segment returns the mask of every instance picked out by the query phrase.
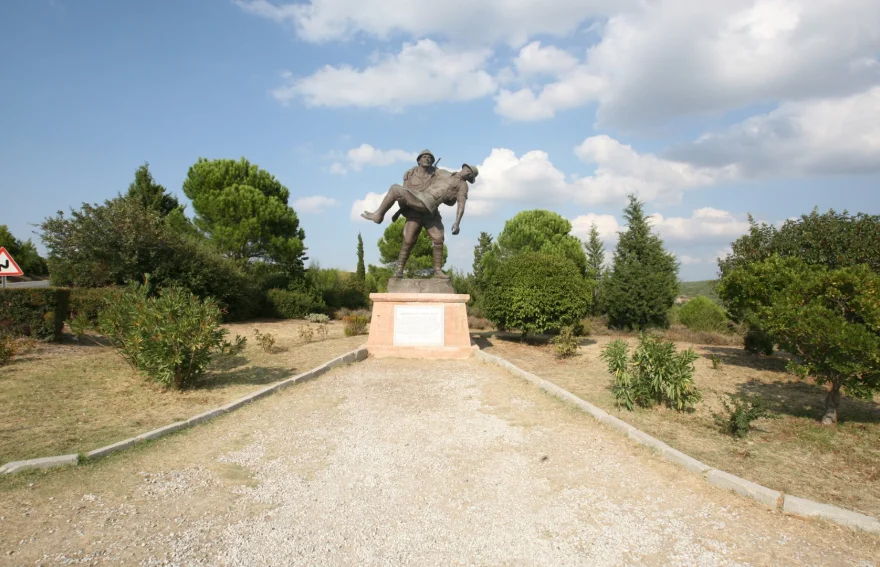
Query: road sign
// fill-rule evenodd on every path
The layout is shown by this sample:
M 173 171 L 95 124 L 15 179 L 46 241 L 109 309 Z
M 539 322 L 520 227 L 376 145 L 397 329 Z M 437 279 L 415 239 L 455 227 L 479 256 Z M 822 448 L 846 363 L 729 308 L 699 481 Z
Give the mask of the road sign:
M 23 272 L 8 252 L 4 247 L 0 247 L 0 276 L 22 276 Z

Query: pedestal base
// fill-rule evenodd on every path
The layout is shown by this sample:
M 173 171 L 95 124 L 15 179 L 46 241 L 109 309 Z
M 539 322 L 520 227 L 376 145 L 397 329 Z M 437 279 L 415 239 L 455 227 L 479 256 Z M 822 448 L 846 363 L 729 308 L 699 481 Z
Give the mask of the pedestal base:
M 367 347 L 369 354 L 378 358 L 387 357 L 433 359 L 462 359 L 472 356 L 467 318 L 466 304 L 471 296 L 464 294 L 427 293 L 375 293 L 370 295 L 373 305 L 369 336 Z

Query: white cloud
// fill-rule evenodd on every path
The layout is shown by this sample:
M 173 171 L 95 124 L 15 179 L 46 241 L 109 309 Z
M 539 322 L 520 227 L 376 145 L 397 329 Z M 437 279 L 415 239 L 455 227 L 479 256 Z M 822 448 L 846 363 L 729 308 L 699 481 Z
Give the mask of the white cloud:
M 416 153 L 398 149 L 386 150 L 377 149 L 367 143 L 360 146 L 346 151 L 344 162 L 334 162 L 330 168 L 330 172 L 334 174 L 344 174 L 350 171 L 361 171 L 364 166 L 374 166 L 378 167 L 391 165 L 401 161 L 408 161 L 415 162 L 416 158 Z
M 360 33 L 387 40 L 392 34 L 403 33 L 413 37 L 440 35 L 465 42 L 493 43 L 499 41 L 521 46 L 532 36 L 541 35 L 567 36 L 580 27 L 587 18 L 605 15 L 637 4 L 636 0 L 554 0 L 551 4 L 530 0 L 448 0 L 444 2 L 429 2 L 413 0 L 308 0 L 296 3 L 274 3 L 267 0 L 236 0 L 237 4 L 246 11 L 280 22 L 292 24 L 300 38 L 314 42 L 352 38 Z
M 579 107 L 595 99 L 606 86 L 605 79 L 592 73 L 581 65 L 562 75 L 559 80 L 543 86 L 537 96 L 531 88 L 525 88 L 515 91 L 502 89 L 496 97 L 496 113 L 510 119 L 522 121 L 532 121 L 552 118 L 558 112 Z
M 721 132 L 703 135 L 697 141 L 674 149 L 668 154 L 691 162 L 713 167 L 735 164 L 742 173 L 749 176 L 796 175 L 880 172 L 880 86 L 866 92 L 843 98 L 785 103 L 770 113 L 750 118 Z
M 355 221 L 368 222 L 372 222 L 360 216 L 363 211 L 376 211 L 384 198 L 385 194 L 369 192 L 363 199 L 354 201 L 350 213 L 350 218 Z M 390 221 L 391 217 L 399 208 L 395 203 L 386 215 L 385 220 Z
M 574 69 L 579 63 L 578 59 L 570 53 L 553 46 L 542 46 L 540 41 L 534 41 L 523 47 L 514 61 L 516 69 L 520 75 L 559 75 Z
M 571 220 L 572 228 L 571 233 L 584 241 L 588 241 L 591 225 L 595 223 L 600 238 L 607 243 L 616 241 L 618 237 L 618 233 L 622 228 L 617 219 L 613 215 L 590 213 L 585 215 L 581 215 Z
M 678 217 L 665 217 L 657 212 L 649 216 L 652 226 L 665 241 L 678 242 L 687 241 L 703 244 L 709 242 L 730 242 L 749 231 L 750 226 L 746 218 L 738 218 L 729 212 L 708 207 L 694 210 L 690 218 Z
M 334 206 L 339 203 L 336 199 L 318 195 L 319 196 L 311 196 L 298 199 L 293 202 L 292 206 L 297 212 L 304 213 L 322 213 L 326 208 Z
M 431 40 L 425 39 L 413 44 L 404 44 L 400 52 L 394 55 L 378 55 L 374 64 L 361 70 L 345 65 L 335 67 L 328 65 L 309 76 L 302 78 L 286 76 L 287 84 L 271 91 L 272 96 L 284 104 L 300 97 L 307 106 L 341 107 L 352 106 L 366 108 L 373 107 L 397 111 L 409 106 L 427 105 L 445 101 L 463 101 L 481 98 L 495 92 L 497 86 L 495 80 L 485 69 L 490 52 L 484 49 L 462 50 L 441 46 Z

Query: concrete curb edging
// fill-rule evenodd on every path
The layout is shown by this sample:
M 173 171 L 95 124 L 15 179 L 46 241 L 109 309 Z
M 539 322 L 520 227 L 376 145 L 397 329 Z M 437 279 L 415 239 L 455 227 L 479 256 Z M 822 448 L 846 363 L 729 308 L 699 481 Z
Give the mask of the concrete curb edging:
M 708 482 L 716 486 L 734 491 L 758 502 L 771 509 L 794 515 L 821 519 L 880 535 L 880 519 L 834 506 L 820 503 L 775 491 L 747 480 L 713 468 L 671 447 L 558 386 L 520 368 L 503 358 L 489 354 L 474 346 L 475 357 L 481 361 L 502 367 L 547 392 L 584 410 L 600 422 L 626 435 L 631 439 L 656 451 L 663 458 L 705 478 Z
M 324 374 L 336 367 L 365 360 L 369 354 L 365 345 L 344 354 L 310 370 L 254 392 L 218 408 L 207 411 L 183 421 L 179 421 L 127 439 L 85 453 L 85 459 L 96 459 L 129 448 L 144 441 L 157 439 L 180 430 L 200 424 L 240 408 L 252 402 L 280 391 L 290 386 L 308 381 Z M 0 466 L 0 475 L 35 469 L 45 469 L 71 465 L 78 465 L 80 461 L 80 453 L 10 462 Z

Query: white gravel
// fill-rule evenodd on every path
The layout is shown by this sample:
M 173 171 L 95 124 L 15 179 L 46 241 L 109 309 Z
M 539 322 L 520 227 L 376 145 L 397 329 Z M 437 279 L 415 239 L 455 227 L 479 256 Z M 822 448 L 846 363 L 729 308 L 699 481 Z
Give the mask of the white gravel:
M 761 565 L 850 565 L 873 567 L 864 548 L 852 548 L 826 525 L 790 518 L 708 485 L 704 480 L 657 458 L 620 435 L 497 368 L 472 361 L 439 362 L 368 360 L 256 404 L 237 419 L 214 424 L 210 438 L 227 449 L 204 453 L 212 462 L 193 462 L 179 469 L 141 473 L 134 501 L 94 512 L 96 518 L 114 518 L 128 527 L 102 546 L 44 556 L 46 564 L 130 563 L 135 556 L 142 565 L 219 566 L 380 566 L 499 565 L 596 566 L 639 565 L 710 566 Z M 154 518 L 161 507 L 189 507 L 225 496 L 235 503 L 207 513 L 168 512 L 166 525 L 137 523 L 138 509 Z M 216 475 L 217 466 L 250 472 L 251 480 L 231 487 Z M 88 495 L 78 506 L 100 506 L 101 496 Z M 247 442 L 232 443 L 245 430 Z

